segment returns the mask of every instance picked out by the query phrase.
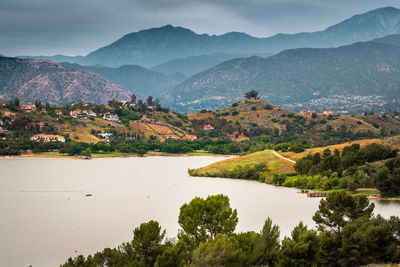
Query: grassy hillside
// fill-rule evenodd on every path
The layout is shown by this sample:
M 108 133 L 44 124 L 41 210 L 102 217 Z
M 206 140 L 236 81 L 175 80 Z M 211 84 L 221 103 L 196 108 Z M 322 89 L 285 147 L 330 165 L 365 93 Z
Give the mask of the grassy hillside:
M 289 140 L 295 140 L 317 146 L 334 144 L 357 139 L 373 138 L 397 134 L 400 134 L 400 120 L 393 116 L 385 115 L 381 116 L 377 115 L 363 116 L 340 115 L 326 116 L 318 113 L 313 116 L 309 115 L 302 115 L 296 112 L 277 106 L 271 104 L 264 100 L 259 99 L 255 100 L 248 100 L 237 102 L 230 106 L 222 110 L 212 112 L 204 110 L 198 113 L 188 115 L 189 120 L 192 122 L 193 128 L 201 134 L 201 127 L 208 122 L 216 126 L 222 135 L 229 136 L 236 139 L 241 140 L 264 134 L 270 136 Z
M 294 164 L 290 162 L 275 155 L 271 149 L 262 151 L 243 156 L 236 157 L 217 162 L 207 166 L 195 170 L 197 176 L 219 176 L 222 171 L 231 170 L 240 165 L 243 167 L 247 165 L 252 166 L 256 164 L 265 163 L 269 170 L 273 173 L 293 173 L 294 169 L 293 168 Z

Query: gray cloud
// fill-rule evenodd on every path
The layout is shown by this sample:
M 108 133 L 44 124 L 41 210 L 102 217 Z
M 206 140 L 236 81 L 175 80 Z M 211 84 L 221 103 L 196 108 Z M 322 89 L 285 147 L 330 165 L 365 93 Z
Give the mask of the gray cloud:
M 245 32 L 253 36 L 266 37 L 282 32 L 287 33 L 322 30 L 351 16 L 384 6 L 400 7 L 400 2 L 391 0 L 297 0 L 165 0 L 48 0 L 0 0 L 0 53 L 8 55 L 51 55 L 58 54 L 75 55 L 79 54 L 84 55 L 102 46 L 109 44 L 127 33 L 153 27 L 158 27 L 167 24 L 189 28 L 198 33 L 221 34 L 232 31 Z

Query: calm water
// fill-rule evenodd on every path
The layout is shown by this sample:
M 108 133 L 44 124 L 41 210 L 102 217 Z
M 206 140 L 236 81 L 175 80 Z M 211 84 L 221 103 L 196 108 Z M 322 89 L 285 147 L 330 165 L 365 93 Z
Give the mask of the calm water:
M 289 234 L 292 228 L 301 220 L 310 225 L 314 224 L 311 218 L 318 206 L 319 199 L 310 199 L 292 189 L 270 186 L 256 182 L 214 178 L 197 178 L 188 176 L 187 169 L 203 166 L 222 159 L 218 157 L 150 157 L 146 158 L 127 158 L 84 160 L 62 159 L 0 159 L 0 266 L 58 266 L 70 256 L 93 253 L 107 247 L 114 247 L 132 238 L 132 230 L 142 222 L 152 219 L 159 221 L 170 237 L 175 236 L 179 228 L 177 221 L 180 206 L 196 196 L 205 197 L 210 194 L 224 193 L 230 197 L 232 206 L 238 210 L 239 220 L 237 231 L 260 230 L 265 220 L 269 216 L 280 226 L 282 234 Z M 386 217 L 393 215 L 400 215 L 400 202 L 376 202 L 376 212 Z M 86 197 L 86 193 L 91 193 L 92 197 Z

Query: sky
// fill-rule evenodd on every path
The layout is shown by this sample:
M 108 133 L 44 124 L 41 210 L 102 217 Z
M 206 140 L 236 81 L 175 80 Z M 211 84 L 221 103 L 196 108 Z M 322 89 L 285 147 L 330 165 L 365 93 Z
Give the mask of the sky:
M 279 33 L 292 33 L 322 30 L 354 15 L 363 13 L 377 8 L 389 6 L 400 8 L 400 0 L 243 0 L 0 0 L 0 54 L 9 56 L 28 55 L 85 55 L 92 51 L 109 44 L 128 33 L 169 24 L 188 28 L 197 33 L 222 34 L 233 31 L 242 32 L 258 37 L 266 37 Z

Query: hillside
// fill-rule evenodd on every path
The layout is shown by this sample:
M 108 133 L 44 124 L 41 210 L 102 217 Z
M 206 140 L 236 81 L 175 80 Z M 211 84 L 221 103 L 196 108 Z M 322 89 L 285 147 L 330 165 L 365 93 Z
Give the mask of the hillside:
M 168 75 L 155 71 L 150 70 L 134 65 L 127 65 L 116 68 L 97 66 L 83 66 L 76 64 L 62 63 L 63 66 L 69 67 L 74 69 L 83 70 L 99 74 L 107 79 L 111 82 L 118 84 L 128 90 L 132 93 L 137 95 L 159 97 L 169 91 L 184 80 L 184 76 L 180 74 L 174 74 Z
M 294 164 L 286 160 L 281 158 L 274 154 L 272 150 L 263 150 L 265 151 L 256 152 L 248 155 L 236 157 L 217 162 L 207 166 L 196 169 L 194 175 L 197 176 L 220 176 L 223 171 L 231 170 L 239 166 L 244 167 L 248 165 L 252 166 L 256 164 L 265 163 L 269 170 L 273 173 L 294 173 Z
M 371 42 L 365 42 L 337 48 L 314 49 L 306 48 L 283 51 L 277 55 L 268 58 L 252 57 L 241 59 L 236 59 L 226 62 L 193 76 L 178 86 L 164 97 L 164 103 L 172 107 L 176 110 L 188 112 L 204 109 L 220 109 L 240 99 L 244 93 L 252 89 L 259 91 L 261 98 L 268 99 L 271 103 L 283 106 L 293 110 L 312 109 L 319 111 L 323 109 L 332 109 L 343 112 L 360 112 L 392 102 L 399 102 L 400 66 L 400 47 L 386 44 Z
M 17 97 L 24 103 L 33 103 L 37 100 L 59 105 L 79 101 L 97 103 L 106 103 L 110 99 L 126 100 L 130 100 L 130 93 L 125 89 L 118 85 L 112 83 L 101 76 L 93 73 L 74 69 L 62 66 L 61 64 L 49 61 L 33 60 L 14 58 L 0 57 L 0 98 L 3 102 L 11 99 Z
M 78 103 L 65 108 L 58 108 L 57 110 L 63 113 L 56 113 L 52 106 L 48 112 L 44 107 L 40 110 L 25 112 L 21 110 L 11 111 L 8 108 L 0 106 L 0 121 L 4 127 L 0 127 L 0 133 L 6 133 L 12 140 L 12 135 L 23 128 L 23 134 L 29 136 L 42 133 L 51 134 L 68 135 L 72 140 L 77 142 L 96 143 L 103 141 L 97 133 L 113 133 L 114 136 L 122 136 L 129 139 L 149 140 L 151 137 L 162 141 L 166 140 L 166 135 L 175 135 L 182 138 L 187 133 L 186 129 L 189 124 L 176 114 L 166 111 L 129 111 L 129 115 L 125 116 L 120 116 L 120 121 L 113 121 L 105 120 L 100 113 L 96 117 L 84 115 L 79 115 L 80 118 L 75 118 L 70 115 L 70 111 L 79 110 L 92 110 L 101 111 L 104 115 L 108 112 L 114 113 L 122 107 L 128 112 L 127 107 L 121 106 L 116 109 L 109 106 L 102 106 L 90 104 L 84 104 Z
M 223 134 L 239 140 L 247 139 L 255 136 L 264 135 L 284 138 L 287 140 L 298 140 L 295 142 L 305 142 L 316 145 L 327 144 L 341 143 L 347 140 L 378 137 L 390 134 L 400 134 L 400 120 L 391 116 L 380 116 L 376 115 L 366 116 L 355 116 L 345 115 L 325 116 L 321 114 L 316 114 L 315 116 L 300 114 L 272 104 L 264 100 L 259 99 L 257 100 L 248 100 L 237 102 L 225 109 L 212 112 L 203 110 L 205 111 L 188 115 L 194 129 L 200 131 L 203 125 L 209 123 L 217 127 Z
M 288 160 L 298 160 L 310 154 L 318 153 L 323 154 L 324 150 L 329 149 L 332 153 L 337 149 L 341 152 L 344 147 L 359 143 L 361 148 L 374 143 L 388 145 L 399 148 L 400 146 L 400 136 L 394 136 L 381 139 L 366 139 L 343 143 L 341 144 L 306 149 L 303 153 L 283 152 L 278 153 L 268 149 L 266 150 L 253 153 L 243 156 L 236 157 L 217 162 L 204 167 L 199 168 L 192 171 L 191 175 L 198 176 L 207 176 L 216 177 L 221 176 L 222 173 L 236 168 L 240 165 L 243 169 L 246 166 L 253 166 L 264 163 L 272 174 L 287 174 L 294 173 L 294 163 Z
M 278 34 L 274 36 L 265 38 L 255 38 L 244 33 L 232 32 L 221 35 L 198 34 L 188 29 L 168 25 L 161 27 L 130 33 L 108 45 L 90 53 L 86 57 L 64 58 L 61 60 L 84 65 L 94 65 L 98 64 L 113 67 L 118 67 L 124 65 L 138 65 L 148 68 L 176 59 L 180 59 L 195 56 L 206 55 L 217 53 L 235 54 L 239 53 L 254 54 L 263 53 L 274 54 L 284 50 L 303 47 L 335 47 L 363 41 L 367 41 L 388 35 L 400 33 L 400 10 L 390 7 L 378 9 L 362 14 L 354 16 L 322 31 L 306 33 L 288 34 Z M 52 58 L 46 58 L 52 60 L 58 60 L 59 56 Z

